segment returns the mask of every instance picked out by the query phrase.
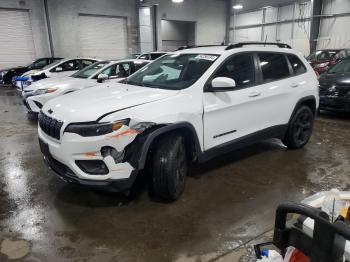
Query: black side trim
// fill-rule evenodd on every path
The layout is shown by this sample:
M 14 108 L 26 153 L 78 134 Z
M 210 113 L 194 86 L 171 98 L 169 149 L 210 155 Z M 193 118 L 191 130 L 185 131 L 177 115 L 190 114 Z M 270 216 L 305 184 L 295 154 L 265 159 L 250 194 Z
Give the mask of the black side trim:
M 138 170 L 144 169 L 147 159 L 148 154 L 152 144 L 157 137 L 168 132 L 183 129 L 192 133 L 191 141 L 194 143 L 194 152 L 198 162 L 204 162 L 219 155 L 226 153 L 269 138 L 282 138 L 287 130 L 288 125 L 280 125 L 268 128 L 263 130 L 237 139 L 226 143 L 203 152 L 201 149 L 197 134 L 193 126 L 187 122 L 182 122 L 178 123 L 165 125 L 152 130 L 147 134 L 138 136 L 139 140 L 135 139 L 133 143 L 129 145 L 131 147 L 126 149 L 127 161 Z
M 210 149 L 201 153 L 198 157 L 199 162 L 204 162 L 217 156 L 223 154 L 233 151 L 238 149 L 258 142 L 266 139 L 275 138 L 282 138 L 287 130 L 288 125 L 279 125 L 277 126 L 271 127 L 242 137 L 228 142 Z
M 231 131 L 230 131 L 223 133 L 213 136 L 214 139 L 220 137 L 231 134 L 237 132 L 237 130 L 233 130 Z

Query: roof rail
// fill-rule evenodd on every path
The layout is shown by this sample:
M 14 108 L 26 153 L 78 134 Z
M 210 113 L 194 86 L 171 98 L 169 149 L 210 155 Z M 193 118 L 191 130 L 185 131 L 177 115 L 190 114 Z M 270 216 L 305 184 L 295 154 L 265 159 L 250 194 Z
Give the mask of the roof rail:
M 291 46 L 287 44 L 274 42 L 241 42 L 239 43 L 228 45 L 226 49 L 224 50 L 230 50 L 236 48 L 240 48 L 246 45 L 264 45 L 262 46 L 271 45 L 275 45 L 279 47 L 280 48 L 286 48 L 291 49 Z
M 175 51 L 183 50 L 188 49 L 194 48 L 207 47 L 223 46 L 225 45 L 222 44 L 216 44 L 211 45 L 194 45 L 182 46 L 176 49 Z

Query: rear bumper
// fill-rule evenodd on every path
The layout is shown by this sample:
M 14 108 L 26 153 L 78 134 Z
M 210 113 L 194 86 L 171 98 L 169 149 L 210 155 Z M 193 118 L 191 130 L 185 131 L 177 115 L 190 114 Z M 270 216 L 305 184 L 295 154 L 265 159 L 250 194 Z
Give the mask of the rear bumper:
M 350 98 L 336 97 L 322 97 L 321 95 L 320 100 L 320 109 L 328 110 L 332 111 L 349 112 L 350 112 Z

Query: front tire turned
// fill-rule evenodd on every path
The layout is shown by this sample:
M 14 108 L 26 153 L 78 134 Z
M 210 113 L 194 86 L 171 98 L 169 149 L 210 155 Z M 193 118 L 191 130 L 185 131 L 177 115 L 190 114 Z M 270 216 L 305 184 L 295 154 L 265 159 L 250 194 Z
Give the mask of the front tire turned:
M 300 106 L 293 116 L 289 125 L 286 133 L 282 141 L 289 149 L 298 149 L 304 147 L 308 142 L 311 137 L 313 128 L 314 120 L 315 116 L 310 107 L 302 105 L 304 106 Z
M 152 177 L 153 193 L 158 198 L 167 201 L 174 201 L 178 199 L 184 191 L 186 178 L 188 169 L 186 150 L 184 137 L 175 133 L 165 136 L 160 139 L 157 144 L 153 156 L 151 173 L 152 171 Z

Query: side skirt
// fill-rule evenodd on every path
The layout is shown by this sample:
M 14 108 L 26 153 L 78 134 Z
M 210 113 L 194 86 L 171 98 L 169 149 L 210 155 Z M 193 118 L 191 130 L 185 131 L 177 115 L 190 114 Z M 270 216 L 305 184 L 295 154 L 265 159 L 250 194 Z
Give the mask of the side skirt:
M 267 139 L 274 138 L 283 138 L 288 127 L 287 123 L 286 125 L 280 125 L 264 129 L 255 133 L 251 134 L 245 136 L 226 143 L 215 147 L 205 151 L 198 154 L 198 162 L 202 163 L 207 161 L 215 157 L 247 146 Z

